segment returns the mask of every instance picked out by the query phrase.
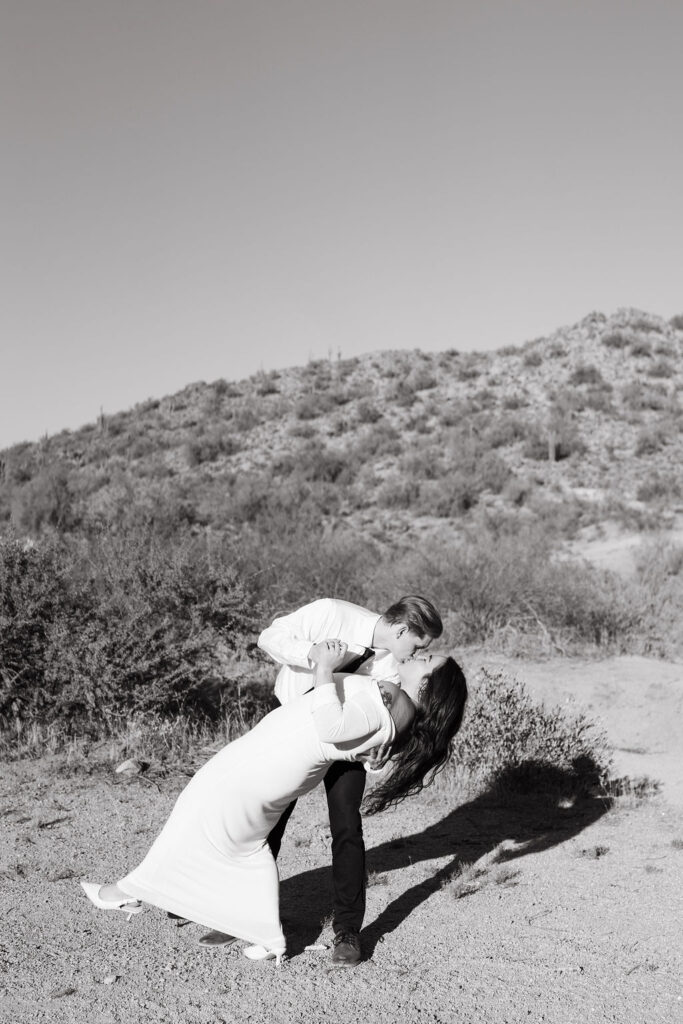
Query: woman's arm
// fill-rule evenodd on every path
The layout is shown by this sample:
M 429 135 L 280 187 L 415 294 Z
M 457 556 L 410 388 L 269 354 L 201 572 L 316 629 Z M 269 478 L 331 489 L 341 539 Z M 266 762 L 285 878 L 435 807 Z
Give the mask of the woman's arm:
M 360 694 L 352 700 L 341 702 L 333 676 L 334 668 L 342 664 L 346 655 L 347 645 L 339 640 L 329 640 L 324 643 L 314 674 L 314 692 L 312 700 L 311 711 L 317 734 L 322 741 L 332 743 L 360 740 L 379 731 L 386 723 L 380 707 L 369 695 Z

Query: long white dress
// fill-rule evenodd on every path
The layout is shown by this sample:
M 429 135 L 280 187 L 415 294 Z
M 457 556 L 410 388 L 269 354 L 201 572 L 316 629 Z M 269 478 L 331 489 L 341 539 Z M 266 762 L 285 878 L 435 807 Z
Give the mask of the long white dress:
M 285 951 L 285 941 L 279 917 L 279 883 L 277 869 L 266 839 L 290 801 L 312 790 L 323 778 L 332 760 L 363 760 L 376 745 L 394 739 L 395 729 L 376 680 L 351 675 L 335 677 L 335 685 L 323 685 L 269 713 L 248 733 L 227 745 L 198 771 L 180 795 L 165 826 L 140 865 L 118 882 L 123 892 L 201 924 L 263 946 L 277 954 Z

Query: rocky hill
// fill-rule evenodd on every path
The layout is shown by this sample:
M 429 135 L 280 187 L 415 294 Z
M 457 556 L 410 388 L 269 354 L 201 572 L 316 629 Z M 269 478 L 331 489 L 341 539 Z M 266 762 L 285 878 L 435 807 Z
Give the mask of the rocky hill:
M 459 530 L 478 515 L 504 523 L 539 521 L 566 537 L 591 524 L 613 520 L 640 528 L 670 523 L 683 501 L 683 316 L 669 321 L 636 310 L 622 309 L 611 317 L 594 312 L 576 324 L 525 344 L 488 353 L 383 351 L 352 359 L 317 361 L 281 372 L 264 372 L 238 382 L 194 383 L 175 394 L 34 443 L 17 445 L 0 453 L 0 521 L 33 535 L 45 530 L 124 529 L 132 522 L 154 523 L 161 532 L 211 530 L 230 534 L 262 521 L 343 524 L 377 538 Z

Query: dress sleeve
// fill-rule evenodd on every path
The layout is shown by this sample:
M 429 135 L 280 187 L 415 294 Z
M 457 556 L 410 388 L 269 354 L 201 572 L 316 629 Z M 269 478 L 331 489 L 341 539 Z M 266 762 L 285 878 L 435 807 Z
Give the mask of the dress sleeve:
M 316 688 L 312 694 L 311 712 L 318 737 L 322 742 L 336 743 L 365 738 L 382 730 L 386 724 L 386 711 L 372 696 L 370 692 L 361 692 L 341 702 L 335 685 L 324 685 Z
M 313 644 L 327 637 L 326 629 L 330 614 L 331 602 L 325 598 L 302 607 L 288 615 L 278 617 L 260 634 L 257 645 L 279 664 L 311 669 L 308 655 Z

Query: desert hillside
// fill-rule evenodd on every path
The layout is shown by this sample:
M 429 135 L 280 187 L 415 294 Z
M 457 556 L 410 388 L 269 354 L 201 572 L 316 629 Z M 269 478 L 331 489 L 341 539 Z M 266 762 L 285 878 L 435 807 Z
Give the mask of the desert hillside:
M 189 385 L 179 393 L 113 414 L 105 411 L 95 423 L 30 444 L 18 444 L 0 454 L 0 519 L 26 533 L 126 528 L 134 521 L 153 522 L 160 531 L 207 529 L 228 534 L 256 521 L 294 513 L 332 526 L 344 523 L 381 540 L 430 528 L 448 534 L 485 513 L 491 520 L 541 521 L 566 537 L 594 524 L 611 522 L 634 528 L 670 526 L 683 499 L 683 318 L 670 321 L 627 308 L 607 317 L 598 313 L 520 347 L 508 346 L 491 353 L 380 351 L 355 359 L 331 359 L 280 372 L 264 372 L 241 382 L 230 381 L 230 345 L 226 344 L 226 379 Z

